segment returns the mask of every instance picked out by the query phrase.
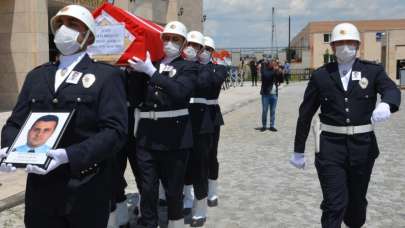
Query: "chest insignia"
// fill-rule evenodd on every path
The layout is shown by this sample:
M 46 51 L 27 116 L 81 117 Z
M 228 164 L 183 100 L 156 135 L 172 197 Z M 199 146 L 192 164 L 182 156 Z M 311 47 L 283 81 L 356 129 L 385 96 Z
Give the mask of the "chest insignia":
M 367 78 L 363 77 L 362 77 L 359 82 L 359 84 L 362 89 L 366 89 L 368 85 L 369 82 Z
M 84 88 L 88 88 L 91 87 L 96 80 L 95 75 L 93 74 L 85 74 L 82 79 L 82 83 Z

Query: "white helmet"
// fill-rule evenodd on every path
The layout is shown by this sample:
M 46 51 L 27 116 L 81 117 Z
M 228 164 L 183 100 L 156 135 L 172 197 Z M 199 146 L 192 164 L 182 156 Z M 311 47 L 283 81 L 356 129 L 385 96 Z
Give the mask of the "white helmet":
M 215 43 L 213 39 L 211 37 L 205 36 L 204 39 L 204 46 L 210 47 L 215 50 Z
M 61 16 L 69 16 L 77 19 L 84 23 L 92 33 L 94 37 L 95 35 L 95 30 L 96 24 L 93 16 L 90 11 L 86 8 L 82 6 L 78 5 L 70 5 L 66 6 L 60 10 L 59 10 L 57 14 L 51 18 L 50 22 L 51 26 L 51 30 L 54 35 L 55 33 L 58 25 L 57 24 L 57 20 L 56 19 Z
M 187 42 L 192 42 L 202 45 L 200 46 L 204 46 L 204 37 L 202 33 L 197 31 L 190 31 L 187 35 Z
M 187 30 L 186 26 L 182 23 L 178 21 L 173 21 L 171 22 L 170 22 L 165 26 L 163 31 L 162 34 L 166 34 L 167 33 L 172 34 L 176 34 L 182 36 L 185 40 L 187 36 Z
M 335 26 L 332 32 L 331 42 L 333 43 L 334 42 L 344 40 L 352 40 L 356 41 L 361 42 L 360 38 L 360 34 L 358 30 L 353 24 L 349 23 L 342 23 Z

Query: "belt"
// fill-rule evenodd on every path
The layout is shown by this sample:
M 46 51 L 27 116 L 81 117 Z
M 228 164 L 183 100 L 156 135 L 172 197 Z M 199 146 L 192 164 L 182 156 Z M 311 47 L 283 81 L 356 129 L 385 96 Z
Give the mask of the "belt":
M 193 104 L 199 104 L 214 105 L 218 105 L 218 101 L 217 99 L 209 100 L 205 98 L 190 98 L 190 102 L 188 103 Z
M 155 120 L 163 118 L 171 118 L 188 115 L 189 114 L 188 109 L 181 109 L 177 110 L 165 111 L 161 111 L 155 112 L 157 111 L 141 112 L 140 114 L 140 118 L 145 119 L 151 119 Z
M 212 99 L 214 100 L 207 100 L 207 104 L 210 105 L 218 105 L 219 104 L 217 99 Z
M 321 123 L 321 125 L 320 127 L 321 131 L 325 131 L 327 132 L 339 134 L 352 135 L 364 133 L 371 132 L 375 129 L 374 128 L 372 124 L 363 125 L 355 126 L 334 126 Z

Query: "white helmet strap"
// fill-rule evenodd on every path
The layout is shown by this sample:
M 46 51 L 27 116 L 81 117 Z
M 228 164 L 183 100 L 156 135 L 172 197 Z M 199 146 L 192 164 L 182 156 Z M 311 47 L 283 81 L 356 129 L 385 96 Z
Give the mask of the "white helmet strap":
M 81 44 L 80 45 L 80 49 L 82 50 L 87 41 L 90 34 L 90 30 L 87 30 L 87 31 L 83 40 Z

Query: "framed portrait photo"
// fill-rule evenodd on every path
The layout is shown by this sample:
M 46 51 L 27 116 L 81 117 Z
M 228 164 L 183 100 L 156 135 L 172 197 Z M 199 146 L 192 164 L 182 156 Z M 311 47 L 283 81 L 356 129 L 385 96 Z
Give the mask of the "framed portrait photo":
M 33 165 L 37 165 L 45 169 L 48 167 L 51 158 L 47 156 L 47 152 L 52 149 L 56 149 L 61 138 L 74 112 L 75 111 L 69 112 L 31 112 L 27 118 L 19 133 L 11 146 L 7 152 L 7 157 L 3 159 L 0 163 L 12 164 L 16 167 L 24 167 L 29 164 Z

